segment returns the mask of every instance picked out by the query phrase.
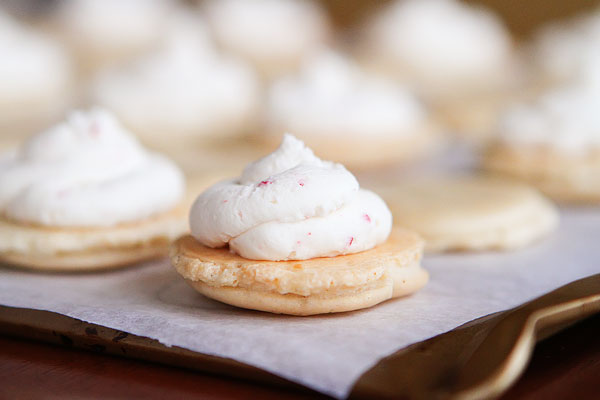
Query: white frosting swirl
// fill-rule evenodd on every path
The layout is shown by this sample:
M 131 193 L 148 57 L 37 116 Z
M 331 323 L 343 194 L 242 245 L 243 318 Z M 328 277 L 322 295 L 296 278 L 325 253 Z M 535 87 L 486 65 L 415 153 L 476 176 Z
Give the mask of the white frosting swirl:
M 544 94 L 531 104 L 519 104 L 506 111 L 500 121 L 500 140 L 509 145 L 541 145 L 568 151 L 587 151 L 591 146 L 600 147 L 600 113 L 598 109 L 600 102 L 600 86 L 598 80 L 595 86 L 589 82 L 579 82 L 550 91 Z
M 471 6 L 455 0 L 407 0 L 394 3 L 373 20 L 368 32 L 368 45 L 381 62 L 390 64 L 401 73 L 406 73 L 409 78 L 417 79 L 417 83 L 437 90 L 450 89 L 457 87 L 464 87 L 466 83 L 472 86 L 484 85 L 488 87 L 497 84 L 496 80 L 504 79 L 507 64 L 511 58 L 512 45 L 508 32 L 497 17 L 484 9 Z
M 12 105 L 11 109 L 2 111 L 9 112 L 19 112 L 18 108 L 26 105 L 35 100 L 36 96 L 43 97 L 54 102 L 59 101 L 58 96 L 64 97 L 64 91 L 69 82 L 70 62 L 65 50 L 52 40 L 24 27 L 0 10 L 0 54 L 2 54 L 0 64 L 0 106 Z
M 590 66 L 591 62 L 600 55 L 600 9 L 593 14 L 577 17 L 567 22 L 561 22 L 545 26 L 538 33 L 534 41 L 532 50 L 538 70 L 537 74 L 541 71 L 542 78 L 551 81 L 559 81 L 575 79 Z
M 418 132 L 417 127 L 425 121 L 425 109 L 409 91 L 394 83 L 362 71 L 348 59 L 339 54 L 331 52 L 323 52 L 316 57 L 307 61 L 300 74 L 278 80 L 270 87 L 268 108 L 270 124 L 274 131 L 294 131 L 301 136 L 312 135 L 345 135 L 362 137 L 410 135 Z
M 174 2 L 170 0 L 74 0 L 61 2 L 56 20 L 67 39 L 82 51 L 87 52 L 98 52 L 111 56 L 128 55 L 129 52 L 144 50 L 152 46 L 164 31 L 165 16 L 173 9 Z
M 306 0 L 212 0 L 206 6 L 206 13 L 218 43 L 226 49 L 250 61 L 267 74 L 275 74 L 292 69 L 311 51 L 319 47 L 327 35 L 328 25 L 323 11 L 313 2 Z
M 340 164 L 320 160 L 300 141 L 289 135 L 285 135 L 281 146 L 273 153 L 247 166 L 241 177 L 214 185 L 199 196 L 192 207 L 190 215 L 191 234 L 203 244 L 212 247 L 219 247 L 229 244 L 230 249 L 245 258 L 271 260 L 297 260 L 353 253 L 370 249 L 386 240 L 391 230 L 392 216 L 385 203 L 374 193 L 360 188 L 354 176 Z
M 125 69 L 113 70 L 100 77 L 94 85 L 93 96 L 96 102 L 113 111 L 136 133 L 150 135 L 185 135 L 237 134 L 240 126 L 254 118 L 259 96 L 258 80 L 249 67 L 232 59 L 223 57 L 216 53 L 200 19 L 189 15 L 178 15 L 172 22 L 162 48 Z
M 73 112 L 64 123 L 58 125 L 29 139 L 19 150 L 4 157 L 0 163 L 0 210 L 6 217 L 20 222 L 62 227 L 109 226 L 124 222 L 141 220 L 152 215 L 172 209 L 182 198 L 184 191 L 183 176 L 176 166 L 164 157 L 144 150 L 130 133 L 125 131 L 111 115 L 104 111 L 96 109 L 88 112 Z

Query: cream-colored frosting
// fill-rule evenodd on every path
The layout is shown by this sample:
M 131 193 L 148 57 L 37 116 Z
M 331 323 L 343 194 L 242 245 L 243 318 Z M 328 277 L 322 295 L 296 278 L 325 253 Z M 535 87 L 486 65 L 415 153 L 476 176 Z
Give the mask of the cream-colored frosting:
M 69 82 L 70 66 L 70 61 L 64 49 L 54 41 L 22 25 L 0 10 L 0 79 L 0 107 L 11 106 L 8 110 L 2 109 L 2 114 L 7 113 L 21 112 L 20 107 L 25 107 L 37 101 L 36 97 L 57 103 L 62 102 L 66 96 L 65 92 Z M 4 119 L 0 115 L 0 120 Z
M 127 68 L 110 71 L 99 78 L 94 84 L 93 97 L 96 102 L 113 111 L 136 133 L 143 135 L 159 135 L 170 141 L 175 135 L 186 136 L 236 134 L 242 125 L 255 117 L 259 96 L 259 86 L 257 78 L 249 67 L 235 60 L 219 55 L 215 50 L 201 19 L 194 16 L 178 15 L 173 21 L 160 49 Z
M 206 15 L 218 43 L 227 50 L 247 59 L 254 64 L 262 71 L 270 75 L 288 71 L 296 67 L 303 57 L 319 47 L 327 36 L 328 24 L 324 13 L 314 2 L 307 0 L 214 0 L 206 3 Z
M 174 7 L 174 2 L 169 0 L 70 0 L 61 2 L 56 19 L 58 27 L 67 40 L 79 51 L 94 57 L 100 62 L 117 60 L 150 48 L 156 43 L 164 32 L 167 17 Z
M 589 69 L 594 59 L 600 57 L 600 9 L 594 13 L 576 17 L 568 22 L 561 22 L 548 25 L 542 28 L 538 33 L 531 49 L 534 56 L 537 77 L 552 82 L 575 79 L 582 73 Z
M 512 44 L 508 32 L 497 17 L 485 10 L 454 0 L 406 0 L 393 3 L 372 20 L 367 30 L 367 46 L 372 58 L 410 80 L 414 80 L 419 89 L 440 92 L 447 90 L 485 87 L 493 87 L 506 80 L 506 71 L 511 61 Z
M 280 132 L 286 130 L 295 132 L 301 137 L 313 135 L 330 135 L 368 137 L 396 137 L 400 135 L 411 135 L 418 132 L 426 117 L 425 110 L 418 100 L 406 89 L 394 83 L 365 72 L 342 55 L 330 51 L 321 53 L 314 58 L 307 61 L 300 74 L 283 78 L 273 83 L 269 91 L 268 104 L 269 120 L 272 130 Z
M 112 226 L 120 223 L 141 220 L 155 214 L 170 210 L 180 202 L 184 193 L 184 182 L 182 174 L 172 162 L 161 156 L 144 150 L 132 135 L 125 130 L 110 113 L 97 109 L 86 112 L 79 111 L 71 113 L 66 121 L 30 138 L 18 150 L 3 156 L 0 162 L 0 210 L 7 218 L 18 222 L 61 227 L 87 227 Z
M 546 26 L 538 34 L 533 44 L 533 54 L 537 62 L 535 71 L 537 79 L 550 86 L 533 101 L 525 104 L 518 104 L 506 111 L 500 120 L 500 140 L 505 144 L 514 146 L 531 145 L 545 146 L 562 151 L 575 151 L 580 152 L 600 147 L 600 113 L 598 109 L 600 102 L 600 11 L 593 14 L 578 17 L 569 21 Z
M 192 207 L 190 215 L 191 234 L 205 246 L 220 247 L 229 244 L 230 249 L 245 258 L 271 260 L 295 260 L 334 256 L 359 252 L 372 248 L 386 240 L 391 230 L 392 216 L 384 201 L 372 192 L 360 189 L 356 178 L 340 164 L 320 160 L 300 141 L 290 135 L 285 135 L 281 146 L 273 153 L 247 166 L 239 178 L 218 183 L 201 194 Z
M 600 113 L 598 109 L 600 100 L 600 68 L 595 75 L 596 81 L 579 81 L 549 91 L 542 95 L 532 103 L 516 105 L 506 111 L 500 121 L 500 140 L 506 144 L 515 146 L 530 145 L 541 145 L 568 151 L 584 151 L 592 147 L 600 147 Z

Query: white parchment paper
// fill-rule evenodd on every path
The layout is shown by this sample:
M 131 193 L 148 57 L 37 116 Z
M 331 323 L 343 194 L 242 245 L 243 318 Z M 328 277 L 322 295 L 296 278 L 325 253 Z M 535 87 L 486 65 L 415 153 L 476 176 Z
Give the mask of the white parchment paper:
M 559 232 L 532 247 L 511 253 L 456 254 L 425 257 L 424 266 L 431 272 L 431 281 L 422 291 L 412 297 L 390 301 L 370 309 L 346 314 L 314 317 L 289 317 L 237 309 L 204 298 L 186 285 L 165 260 L 120 271 L 80 275 L 36 273 L 0 268 L 0 305 L 53 311 L 85 321 L 156 339 L 167 345 L 175 345 L 198 352 L 230 358 L 259 367 L 304 385 L 339 398 L 345 397 L 358 377 L 381 358 L 401 348 L 442 333 L 480 316 L 513 307 L 574 280 L 600 272 L 600 210 L 596 209 L 563 210 Z

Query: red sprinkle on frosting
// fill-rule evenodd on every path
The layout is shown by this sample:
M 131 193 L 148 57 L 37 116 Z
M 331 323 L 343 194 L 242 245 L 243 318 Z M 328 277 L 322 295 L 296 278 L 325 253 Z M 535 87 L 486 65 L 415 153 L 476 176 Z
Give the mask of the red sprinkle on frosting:
M 263 180 L 265 181 L 261 181 L 258 186 L 260 187 L 268 185 L 273 183 L 274 182 L 267 180 Z
M 354 240 L 354 237 L 350 237 L 348 244 L 348 246 L 351 246 Z
M 368 214 L 364 214 L 363 218 L 369 223 L 371 223 L 371 219 L 369 215 Z
M 304 186 L 305 185 L 305 181 L 302 179 L 301 178 L 298 182 L 298 183 L 300 186 Z

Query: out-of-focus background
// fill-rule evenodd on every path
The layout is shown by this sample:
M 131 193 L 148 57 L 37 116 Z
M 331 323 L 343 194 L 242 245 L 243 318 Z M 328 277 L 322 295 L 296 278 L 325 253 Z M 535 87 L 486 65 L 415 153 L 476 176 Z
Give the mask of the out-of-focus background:
M 593 10 L 600 2 L 592 0 L 573 0 L 569 1 L 553 0 L 529 0 L 525 2 L 518 0 L 462 0 L 466 3 L 487 6 L 499 15 L 514 34 L 520 37 L 529 34 L 542 24 L 550 21 L 569 17 L 582 12 Z M 394 0 L 319 0 L 330 16 L 333 24 L 339 29 L 351 28 L 357 25 L 367 16 Z M 54 9 L 61 0 L 2 0 L 0 3 L 9 11 L 21 16 L 30 16 L 35 17 L 42 16 Z M 188 4 L 200 3 L 202 1 L 183 1 Z
M 598 5 L 598 1 L 578 0 L 567 1 L 553 0 L 530 0 L 526 1 L 512 0 L 463 0 L 466 4 L 481 5 L 487 7 L 492 10 L 500 16 L 511 32 L 520 38 L 532 33 L 543 24 L 554 20 L 558 20 L 584 12 L 592 10 Z M 393 1 L 389 0 L 375 0 L 371 1 L 357 0 L 325 0 L 321 2 L 326 6 L 337 26 L 343 27 L 351 27 L 361 21 L 361 19 Z
M 192 175 L 199 170 L 230 166 L 232 170 L 275 147 L 284 131 L 291 131 L 312 146 L 318 155 L 346 163 L 356 169 L 405 162 L 438 153 L 449 141 L 464 141 L 479 146 L 493 141 L 502 112 L 514 102 L 522 101 L 576 77 L 588 61 L 570 62 L 582 55 L 600 53 L 600 10 L 598 1 L 436 0 L 410 1 L 325 0 L 321 1 L 267 0 L 180 1 L 174 0 L 0 0 L 0 146 L 9 147 L 64 120 L 70 110 L 100 106 L 114 113 L 124 126 L 149 147 L 168 153 Z

